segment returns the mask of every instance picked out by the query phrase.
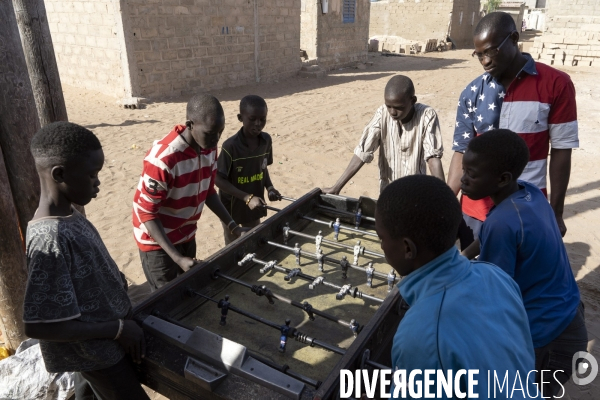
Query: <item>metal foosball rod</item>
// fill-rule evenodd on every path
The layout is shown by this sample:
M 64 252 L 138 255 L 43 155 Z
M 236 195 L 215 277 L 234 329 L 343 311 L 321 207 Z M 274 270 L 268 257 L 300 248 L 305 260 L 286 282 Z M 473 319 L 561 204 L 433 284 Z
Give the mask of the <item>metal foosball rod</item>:
M 226 311 L 230 310 L 262 323 L 278 330 L 287 337 L 292 337 L 297 341 L 301 343 L 310 345 L 310 347 L 316 346 L 333 352 L 340 355 L 346 355 L 346 350 L 334 345 L 318 340 L 300 332 L 295 328 L 290 327 L 290 319 L 286 319 L 285 324 L 280 326 L 273 322 L 231 305 L 231 304 L 228 300 L 229 296 L 226 295 L 226 300 L 222 299 L 218 301 L 208 296 L 189 288 L 187 289 L 188 294 L 201 297 L 213 302 L 220 308 L 226 307 Z M 375 368 L 382 369 L 390 369 L 388 367 L 370 360 L 365 360 L 365 364 L 369 365 Z M 283 348 L 285 351 L 285 344 Z
M 318 389 L 322 383 L 322 382 L 305 376 L 294 371 L 290 369 L 287 364 L 281 365 L 274 362 L 261 356 L 253 351 L 249 351 L 249 355 L 255 359 L 277 370 L 302 382 L 312 386 Z M 152 314 L 156 317 L 183 328 L 192 331 L 194 330 L 194 328 L 158 311 L 153 311 Z
M 332 245 L 349 249 L 354 250 L 355 246 L 352 246 L 338 242 L 333 241 L 323 238 L 322 239 L 322 235 L 315 236 L 296 231 L 289 228 L 289 223 L 283 228 L 284 234 L 284 243 L 287 243 L 287 239 L 289 238 L 289 235 L 295 235 L 306 238 L 314 240 L 318 242 L 326 243 Z M 368 250 L 363 246 L 361 249 L 361 254 L 367 254 L 383 258 L 385 257 L 384 254 L 375 252 Z
M 331 221 L 324 221 L 303 215 L 301 215 L 301 218 L 317 223 L 322 224 L 334 229 L 334 238 L 338 239 L 337 238 L 337 234 L 338 236 L 340 230 L 345 230 L 365 235 L 369 236 L 378 237 L 376 233 L 371 232 L 346 226 L 341 224 L 338 217 L 335 222 Z
M 307 302 L 301 303 L 287 298 L 272 292 L 271 290 L 264 285 L 253 285 L 230 276 L 223 274 L 218 270 L 214 272 L 214 276 L 223 278 L 235 283 L 246 287 L 259 296 L 265 296 L 268 300 L 270 304 L 274 304 L 273 298 L 298 308 L 306 312 L 310 320 L 314 322 L 315 318 L 314 315 L 317 315 L 346 327 L 350 328 L 355 336 L 357 335 L 361 328 L 354 318 L 349 322 L 338 318 L 332 315 L 314 308 Z
M 350 264 L 348 261 L 344 262 L 345 256 L 340 260 L 325 256 L 318 256 L 309 252 L 305 251 L 298 247 L 292 247 L 271 241 L 267 241 L 266 243 L 275 247 L 290 251 L 296 255 L 297 263 L 299 266 L 299 257 L 302 256 L 313 259 L 319 260 L 321 257 L 323 261 L 337 266 L 337 265 L 341 266 L 343 270 L 346 269 L 351 268 L 362 271 L 366 273 L 368 272 L 366 268 L 361 267 L 357 265 Z M 387 275 L 377 271 L 373 271 L 373 275 L 386 280 L 389 278 L 389 274 Z
M 362 215 L 362 211 L 359 207 L 356 213 L 352 213 L 352 212 L 334 209 L 334 208 L 321 205 L 316 205 L 316 208 L 336 213 L 343 215 L 350 216 L 355 218 L 355 227 L 358 228 L 362 219 L 369 220 L 367 221 L 375 222 L 375 218 Z M 284 196 L 280 196 L 280 199 L 285 200 L 292 202 L 296 201 L 296 199 Z
M 269 262 L 255 258 L 255 254 L 251 253 L 245 255 L 238 265 L 242 266 L 249 262 L 253 262 L 265 266 L 259 270 L 264 274 L 272 270 L 276 270 L 288 274 L 288 276 L 293 273 L 293 275 L 310 282 L 309 288 L 312 289 L 319 285 L 327 286 L 339 291 L 336 295 L 336 300 L 342 300 L 347 295 L 348 295 L 354 298 L 368 299 L 382 304 L 384 300 L 377 297 L 366 294 L 360 291 L 355 287 L 353 288 L 349 285 L 340 286 L 329 282 L 325 280 L 325 277 L 315 277 L 302 273 L 301 269 L 297 268 L 293 270 L 289 269 L 277 264 L 277 261 L 269 261 Z
M 231 310 L 237 313 L 278 330 L 282 333 L 281 341 L 284 342 L 284 338 L 290 337 L 294 338 L 298 342 L 310 345 L 312 347 L 316 346 L 333 352 L 342 355 L 346 354 L 346 350 L 311 337 L 289 326 L 290 320 L 287 318 L 285 325 L 280 325 L 259 316 L 233 306 L 228 300 L 228 295 L 226 299 L 216 300 L 211 297 L 189 288 L 188 293 L 189 295 L 198 296 L 215 303 L 220 308 L 226 307 L 227 311 Z M 285 351 L 285 343 L 280 344 L 280 351 Z

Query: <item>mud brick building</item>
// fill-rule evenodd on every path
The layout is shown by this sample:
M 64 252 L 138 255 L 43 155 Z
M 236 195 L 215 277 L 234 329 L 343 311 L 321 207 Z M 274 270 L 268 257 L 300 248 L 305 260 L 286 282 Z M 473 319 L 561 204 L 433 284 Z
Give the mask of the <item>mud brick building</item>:
M 328 10 L 322 10 L 322 0 L 45 0 L 47 14 L 62 82 L 71 85 L 99 91 L 118 98 L 176 96 L 259 82 L 271 82 L 297 74 L 302 65 L 300 57 L 301 31 L 310 30 L 302 36 L 302 42 L 310 43 L 306 50 L 321 64 L 329 69 L 366 58 L 369 20 L 369 0 L 327 0 Z

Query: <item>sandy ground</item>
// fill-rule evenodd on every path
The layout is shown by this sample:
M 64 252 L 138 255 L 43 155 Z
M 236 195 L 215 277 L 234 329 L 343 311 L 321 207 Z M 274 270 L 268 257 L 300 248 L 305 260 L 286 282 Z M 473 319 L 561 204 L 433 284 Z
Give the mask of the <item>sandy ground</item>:
M 462 89 L 482 71 L 477 61 L 471 58 L 468 49 L 410 57 L 387 57 L 371 53 L 370 60 L 375 64 L 366 70 L 347 69 L 333 72 L 321 80 L 296 78 L 271 84 L 256 85 L 218 91 L 214 93 L 222 102 L 226 115 L 226 128 L 222 140 L 236 133 L 240 126 L 236 117 L 239 101 L 245 94 L 258 94 L 265 98 L 269 106 L 268 122 L 265 130 L 273 136 L 275 162 L 269 169 L 275 186 L 285 196 L 297 197 L 316 187 L 330 187 L 345 168 L 364 127 L 383 100 L 383 88 L 390 77 L 398 73 L 407 74 L 415 83 L 419 101 L 434 107 L 440 118 L 446 152 L 442 160 L 446 172 L 449 165 L 457 99 Z M 131 218 L 131 203 L 141 170 L 143 156 L 153 141 L 162 138 L 175 124 L 184 122 L 186 98 L 152 102 L 137 111 L 118 108 L 114 98 L 64 85 L 69 120 L 92 129 L 99 137 L 104 147 L 106 162 L 100 177 L 102 183 L 99 197 L 86 207 L 88 217 L 98 228 L 110 252 L 131 283 L 139 288 L 145 281 L 132 231 Z M 571 76 L 577 89 L 581 148 L 573 151 L 573 166 L 565 210 L 565 218 L 568 229 L 565 241 L 576 277 L 585 303 L 590 342 L 589 349 L 600 361 L 600 235 L 597 228 L 600 222 L 600 182 L 598 168 L 600 161 L 599 139 L 593 132 L 600 122 L 597 105 L 600 100 L 600 84 L 597 70 L 582 67 L 564 68 Z M 197 238 L 199 258 L 205 258 L 223 246 L 222 229 L 216 217 L 207 209 L 200 221 Z M 378 170 L 375 162 L 364 167 L 342 193 L 348 196 L 378 196 Z M 587 387 L 567 388 L 571 397 L 578 399 L 600 399 L 600 378 Z

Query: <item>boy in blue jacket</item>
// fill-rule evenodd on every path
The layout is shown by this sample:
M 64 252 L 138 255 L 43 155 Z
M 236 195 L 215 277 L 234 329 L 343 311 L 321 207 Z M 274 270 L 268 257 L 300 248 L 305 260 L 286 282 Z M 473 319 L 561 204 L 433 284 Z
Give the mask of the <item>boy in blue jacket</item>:
M 572 374 L 573 357 L 578 351 L 587 351 L 587 335 L 583 305 L 554 213 L 547 199 L 537 186 L 517 179 L 521 174 L 529 161 L 529 152 L 526 142 L 516 133 L 503 129 L 488 132 L 471 140 L 463 158 L 463 176 L 461 180 L 461 189 L 465 195 L 475 200 L 490 196 L 494 204 L 483 225 L 479 235 L 481 253 L 478 260 L 490 262 L 498 266 L 514 279 L 520 289 L 529 320 L 536 361 L 536 370 L 546 372 L 537 374 L 537 383 L 542 386 L 544 396 L 562 396 L 563 385 Z
M 527 317 L 518 287 L 512 279 L 496 266 L 482 262 L 472 262 L 460 255 L 455 245 L 459 225 L 462 217 L 461 208 L 451 189 L 441 180 L 424 174 L 400 178 L 386 187 L 378 200 L 376 214 L 376 230 L 381 240 L 381 247 L 389 264 L 404 278 L 398 285 L 401 295 L 410 307 L 399 325 L 392 347 L 392 368 L 406 370 L 407 377 L 412 371 L 432 369 L 458 379 L 458 385 L 454 385 L 454 393 L 449 393 L 437 385 L 435 375 L 431 392 L 444 399 L 457 395 L 456 389 L 468 395 L 467 375 L 455 376 L 461 370 L 479 370 L 471 393 L 483 398 L 528 398 L 537 394 L 533 385 L 534 354 Z M 494 386 L 494 375 L 502 382 L 507 375 L 509 384 L 501 390 Z M 429 382 L 421 373 L 415 377 L 423 387 Z M 392 392 L 393 398 L 399 398 L 399 393 Z

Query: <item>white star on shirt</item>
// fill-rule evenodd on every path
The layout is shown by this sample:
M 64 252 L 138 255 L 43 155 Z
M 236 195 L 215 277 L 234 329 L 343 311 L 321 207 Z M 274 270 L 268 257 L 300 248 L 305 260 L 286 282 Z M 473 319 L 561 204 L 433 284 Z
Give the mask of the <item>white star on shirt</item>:
M 479 97 L 479 100 L 482 101 L 485 99 L 485 95 L 483 94 L 482 93 Z
M 469 107 L 473 106 L 472 105 L 472 102 L 469 98 L 468 103 Z
M 469 107 L 471 108 L 468 108 L 469 113 L 472 113 L 473 112 L 473 108 Z
M 460 126 L 459 125 L 459 123 L 457 120 L 456 122 L 456 127 Z
M 469 114 L 463 114 L 465 118 L 469 118 Z
M 475 112 L 477 111 L 477 107 L 474 107 L 472 108 L 474 113 Z
M 494 129 L 494 126 L 493 125 L 489 125 L 488 130 L 489 131 Z
M 475 92 L 477 91 L 477 87 L 478 86 L 474 85 L 470 87 L 471 91 Z
M 496 105 L 494 103 L 490 103 L 488 107 L 489 110 L 495 110 Z
M 460 107 L 461 103 L 460 104 L 460 100 L 459 100 L 457 105 Z
M 487 74 L 483 74 L 482 77 L 483 81 L 484 80 L 489 76 Z
M 477 118 L 478 122 L 482 122 L 483 120 L 482 114 L 481 116 L 480 114 Z
M 504 98 L 505 96 L 505 92 L 503 91 L 499 93 L 498 94 L 499 98 Z
M 457 147 L 458 145 L 459 144 L 455 141 L 453 141 L 453 146 Z
M 466 139 L 470 137 L 470 133 L 466 132 L 462 135 L 464 139 Z
M 491 88 L 495 88 L 496 86 L 494 82 L 490 82 L 490 86 Z

